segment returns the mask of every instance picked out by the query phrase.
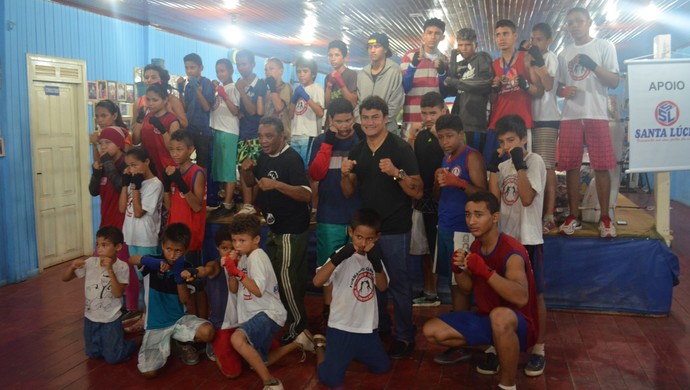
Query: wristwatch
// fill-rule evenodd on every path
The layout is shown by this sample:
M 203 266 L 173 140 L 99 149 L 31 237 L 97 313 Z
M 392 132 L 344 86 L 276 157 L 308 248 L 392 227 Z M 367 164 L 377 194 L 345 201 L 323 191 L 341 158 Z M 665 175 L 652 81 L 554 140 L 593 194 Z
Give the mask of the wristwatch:
M 407 173 L 402 169 L 399 169 L 398 175 L 392 178 L 396 181 L 399 181 L 405 179 L 403 178 L 407 177 Z

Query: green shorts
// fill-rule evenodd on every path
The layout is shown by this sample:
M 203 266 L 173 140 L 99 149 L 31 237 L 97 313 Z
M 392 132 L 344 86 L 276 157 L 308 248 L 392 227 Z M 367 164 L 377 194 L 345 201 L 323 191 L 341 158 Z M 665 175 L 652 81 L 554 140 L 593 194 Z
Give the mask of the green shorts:
M 332 253 L 337 249 L 348 243 L 350 241 L 347 229 L 348 225 L 317 223 L 316 228 L 317 252 L 317 266 L 319 267 L 325 264 L 325 263 Z
M 213 155 L 211 172 L 213 181 L 227 183 L 233 183 L 237 181 L 237 167 L 238 135 L 233 134 L 220 131 L 214 129 Z
M 250 158 L 256 161 L 261 151 L 261 146 L 260 146 L 258 138 L 253 139 L 249 139 L 241 140 L 238 143 L 238 147 L 237 164 L 241 164 L 245 159 Z

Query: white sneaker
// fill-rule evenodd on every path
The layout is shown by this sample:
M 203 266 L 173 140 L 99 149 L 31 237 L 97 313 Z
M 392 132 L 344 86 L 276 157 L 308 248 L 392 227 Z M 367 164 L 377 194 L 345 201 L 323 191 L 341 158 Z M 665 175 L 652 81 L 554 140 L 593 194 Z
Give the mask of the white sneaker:
M 572 215 L 569 215 L 564 223 L 560 226 L 559 230 L 561 234 L 569 235 L 569 236 L 574 234 L 576 230 L 582 229 L 581 222 L 577 218 Z
M 256 214 L 256 211 L 253 205 L 245 203 L 237 212 L 236 214 Z
M 313 337 L 309 330 L 306 329 L 298 335 L 293 342 L 297 343 L 301 347 L 303 351 L 314 352 L 315 350 L 313 341 Z
M 615 238 L 617 235 L 617 231 L 614 224 L 610 218 L 605 217 L 600 220 L 599 225 L 600 238 Z
M 284 388 L 281 382 L 277 379 L 274 379 L 278 382 L 276 384 L 268 385 L 264 385 L 263 390 L 284 390 Z

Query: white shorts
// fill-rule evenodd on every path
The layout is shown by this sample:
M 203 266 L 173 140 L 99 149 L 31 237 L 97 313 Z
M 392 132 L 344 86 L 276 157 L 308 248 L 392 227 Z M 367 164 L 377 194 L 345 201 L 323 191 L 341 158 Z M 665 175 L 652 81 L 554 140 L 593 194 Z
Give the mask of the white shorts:
M 159 370 L 164 366 L 170 354 L 171 348 L 170 346 L 171 338 L 183 342 L 189 342 L 193 341 L 198 328 L 205 323 L 211 323 L 192 315 L 184 315 L 173 325 L 166 328 L 146 330 L 138 356 L 138 368 L 141 373 Z

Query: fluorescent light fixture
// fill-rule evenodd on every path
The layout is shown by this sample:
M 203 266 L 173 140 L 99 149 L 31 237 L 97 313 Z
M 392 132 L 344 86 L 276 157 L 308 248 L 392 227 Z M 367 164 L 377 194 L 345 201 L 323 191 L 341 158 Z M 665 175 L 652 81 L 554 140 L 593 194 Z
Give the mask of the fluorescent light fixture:
M 313 59 L 314 55 L 310 50 L 308 50 L 303 53 L 303 57 L 307 59 Z
M 618 7 L 615 1 L 610 1 L 605 7 L 604 11 L 605 17 L 607 22 L 613 22 L 617 20 L 620 14 Z
M 239 0 L 223 0 L 223 7 L 230 10 L 234 9 L 238 7 L 240 2 Z
M 658 17 L 660 13 L 659 9 L 653 4 L 655 3 L 651 3 L 646 7 L 642 8 L 639 12 L 639 16 L 643 19 L 649 22 L 655 21 Z
M 223 37 L 226 42 L 232 45 L 236 45 L 242 41 L 244 34 L 238 25 L 234 24 L 231 24 L 223 30 Z

